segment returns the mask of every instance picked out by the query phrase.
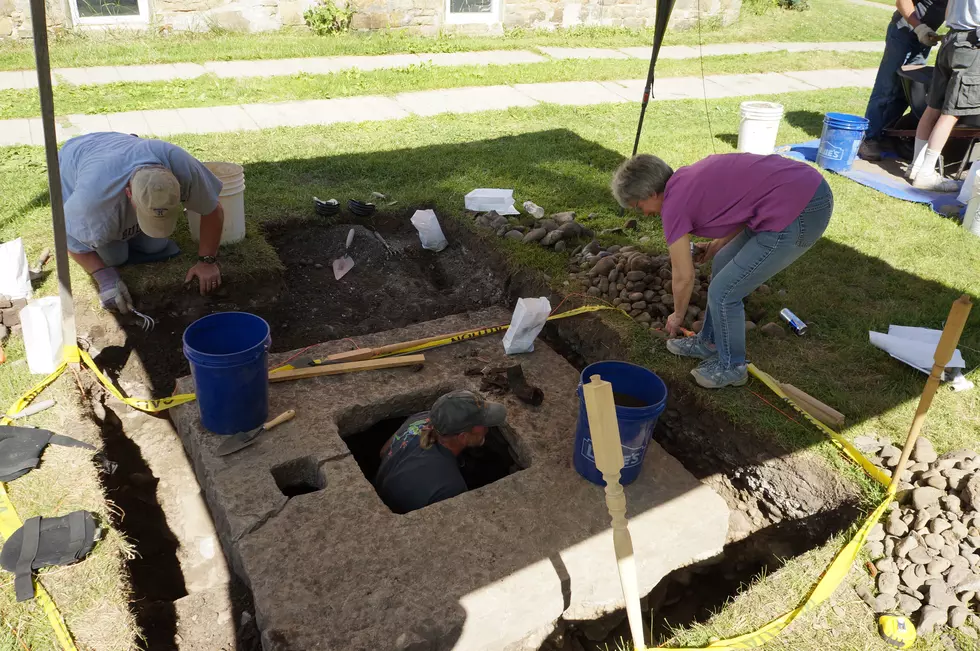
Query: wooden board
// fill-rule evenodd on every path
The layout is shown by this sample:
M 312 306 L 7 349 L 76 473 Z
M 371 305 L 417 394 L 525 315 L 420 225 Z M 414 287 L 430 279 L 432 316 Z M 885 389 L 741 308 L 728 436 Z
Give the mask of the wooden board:
M 420 354 L 380 359 L 349 362 L 282 371 L 269 374 L 269 382 L 277 382 L 323 376 L 344 374 L 348 373 L 419 365 L 425 363 L 425 355 Z

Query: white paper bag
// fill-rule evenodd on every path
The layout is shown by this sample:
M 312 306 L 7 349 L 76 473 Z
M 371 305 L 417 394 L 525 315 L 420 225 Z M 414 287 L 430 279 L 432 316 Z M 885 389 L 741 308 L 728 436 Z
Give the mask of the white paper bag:
M 29 267 L 21 237 L 8 242 L 0 243 L 0 294 L 5 295 L 13 299 L 23 299 L 30 298 L 32 294 L 29 272 Z
M 507 355 L 532 352 L 534 348 L 533 343 L 545 324 L 551 311 L 550 303 L 546 296 L 538 298 L 519 298 L 509 327 L 503 338 L 503 345 Z
M 32 301 L 19 312 L 29 371 L 34 374 L 49 374 L 55 371 L 63 359 L 63 343 L 62 316 L 60 296 L 49 296 Z
M 501 215 L 520 215 L 519 211 L 514 207 L 513 189 L 478 188 L 473 190 L 464 197 L 464 205 L 467 210 L 478 212 L 485 212 L 494 211 Z
M 415 226 L 419 234 L 420 240 L 423 248 L 429 250 L 437 252 L 441 251 L 448 246 L 448 242 L 444 235 L 436 215 L 433 210 L 417 210 L 411 219 L 411 223 Z

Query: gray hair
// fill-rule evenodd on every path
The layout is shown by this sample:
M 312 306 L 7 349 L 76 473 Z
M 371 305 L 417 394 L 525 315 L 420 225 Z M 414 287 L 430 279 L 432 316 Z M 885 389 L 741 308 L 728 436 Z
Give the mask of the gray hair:
M 673 173 L 673 169 L 661 159 L 655 156 L 647 154 L 641 154 L 624 161 L 614 173 L 611 183 L 611 189 L 614 197 L 620 205 L 626 208 L 632 207 L 636 202 L 664 192 L 667 182 Z

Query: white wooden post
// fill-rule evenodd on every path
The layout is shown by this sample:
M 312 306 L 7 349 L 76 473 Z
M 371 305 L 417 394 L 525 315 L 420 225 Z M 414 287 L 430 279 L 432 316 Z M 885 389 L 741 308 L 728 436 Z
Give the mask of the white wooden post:
M 614 546 L 627 614 L 635 650 L 644 650 L 645 646 L 633 548 L 626 515 L 627 510 L 625 493 L 619 481 L 624 462 L 612 388 L 611 384 L 603 380 L 597 375 L 593 375 L 590 382 L 583 385 L 583 390 L 596 465 L 606 483 L 605 498 L 612 525 Z

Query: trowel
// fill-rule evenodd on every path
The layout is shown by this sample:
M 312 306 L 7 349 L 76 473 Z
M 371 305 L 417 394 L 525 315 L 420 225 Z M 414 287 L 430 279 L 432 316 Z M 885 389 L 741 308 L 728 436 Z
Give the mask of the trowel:
M 280 415 L 274 419 L 253 430 L 232 435 L 221 443 L 215 451 L 215 456 L 225 456 L 243 449 L 251 445 L 262 432 L 269 430 L 279 425 L 292 419 L 295 415 L 295 410 L 290 409 Z
M 336 280 L 340 280 L 355 264 L 352 258 L 347 253 L 353 240 L 355 231 L 352 227 L 349 232 L 346 240 L 344 256 L 333 261 L 332 266 Z

